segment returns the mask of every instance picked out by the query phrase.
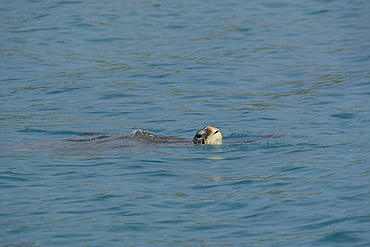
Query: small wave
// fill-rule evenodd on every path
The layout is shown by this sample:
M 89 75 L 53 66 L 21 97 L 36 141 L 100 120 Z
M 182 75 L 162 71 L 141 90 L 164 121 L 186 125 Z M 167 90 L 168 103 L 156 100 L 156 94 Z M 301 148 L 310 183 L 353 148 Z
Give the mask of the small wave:
M 128 137 L 130 138 L 134 138 L 141 141 L 152 142 L 159 143 L 157 142 L 167 143 L 171 143 L 183 141 L 185 139 L 172 136 L 165 136 L 163 137 L 155 135 L 150 132 L 146 130 L 138 129 L 137 129 L 129 133 Z
M 131 132 L 130 132 L 128 136 L 131 137 L 148 137 L 152 138 L 156 137 L 156 136 L 148 131 L 140 129 L 137 129 L 135 130 Z

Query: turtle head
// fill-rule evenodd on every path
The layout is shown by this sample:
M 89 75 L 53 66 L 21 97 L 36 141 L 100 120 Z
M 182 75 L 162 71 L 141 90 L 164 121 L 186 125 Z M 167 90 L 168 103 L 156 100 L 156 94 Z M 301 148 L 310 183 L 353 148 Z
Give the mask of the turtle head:
M 215 145 L 221 145 L 222 143 L 222 137 L 221 132 L 216 128 L 211 126 L 207 126 L 197 131 L 193 139 L 193 143 L 196 144 Z

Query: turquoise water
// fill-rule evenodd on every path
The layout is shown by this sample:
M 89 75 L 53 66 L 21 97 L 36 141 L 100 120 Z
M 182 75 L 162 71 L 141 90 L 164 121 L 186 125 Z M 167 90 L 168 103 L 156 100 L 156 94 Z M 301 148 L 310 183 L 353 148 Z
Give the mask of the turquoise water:
M 370 133 L 370 1 L 243 1 L 239 0 L 223 1 L 108 1 L 3 1 L 0 7 L 0 115 L 1 121 L 0 152 L 0 246 L 370 246 Z M 256 137 L 274 132 L 289 131 L 290 135 L 258 142 L 207 147 L 148 145 L 87 145 L 85 141 L 73 146 L 64 140 L 76 138 L 85 131 L 103 132 L 115 136 L 126 135 L 136 129 L 148 130 L 156 135 L 192 138 L 195 132 L 206 125 L 218 126 L 226 140 L 237 140 L 242 137 Z

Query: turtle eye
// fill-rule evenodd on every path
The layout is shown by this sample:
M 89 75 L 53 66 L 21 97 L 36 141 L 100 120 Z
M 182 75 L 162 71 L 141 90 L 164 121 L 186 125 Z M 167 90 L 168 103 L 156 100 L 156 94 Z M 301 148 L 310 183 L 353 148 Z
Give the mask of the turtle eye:
M 216 130 L 214 133 L 214 134 L 219 133 L 219 130 Z
M 204 136 L 200 134 L 198 134 L 197 133 L 196 138 L 202 138 Z

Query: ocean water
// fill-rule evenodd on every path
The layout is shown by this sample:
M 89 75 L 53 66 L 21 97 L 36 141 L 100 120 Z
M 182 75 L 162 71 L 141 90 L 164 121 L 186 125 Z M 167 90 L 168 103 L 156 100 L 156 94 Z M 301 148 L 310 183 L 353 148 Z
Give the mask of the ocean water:
M 269 0 L 141 1 L 36 1 L 2 1 L 0 8 L 0 128 L 0 246 L 330 246 L 370 246 L 370 2 L 365 0 L 273 1 Z M 143 129 L 160 136 L 174 136 L 189 139 L 189 145 L 170 146 L 153 143 L 110 143 L 92 146 L 91 141 L 69 142 L 87 131 L 112 136 L 126 135 L 137 129 Z M 192 146 L 190 141 L 196 131 L 207 125 L 218 126 L 227 141 L 279 132 L 291 132 L 283 137 L 251 143 L 240 143 L 217 146 Z

